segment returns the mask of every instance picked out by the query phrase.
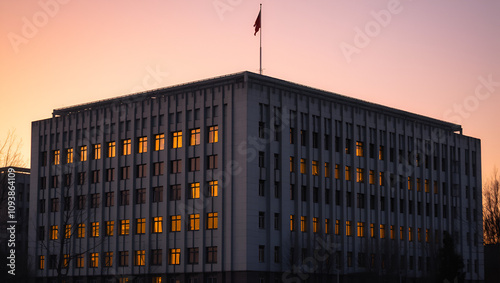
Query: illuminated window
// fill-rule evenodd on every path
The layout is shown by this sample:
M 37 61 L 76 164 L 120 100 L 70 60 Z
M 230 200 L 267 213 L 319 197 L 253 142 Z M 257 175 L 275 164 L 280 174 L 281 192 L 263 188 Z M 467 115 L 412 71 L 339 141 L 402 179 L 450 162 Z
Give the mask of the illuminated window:
M 181 148 L 182 146 L 182 131 L 172 132 L 172 148 Z
M 409 227 L 408 230 L 408 239 L 411 243 L 413 240 L 413 231 L 412 227 Z
M 391 225 L 390 228 L 390 237 L 392 240 L 395 239 L 395 230 L 393 225 Z
M 71 164 L 69 163 L 73 163 L 73 148 L 69 148 L 67 149 L 66 150 L 66 163 Z
M 340 233 L 340 220 L 338 219 L 336 219 L 335 226 L 335 235 L 339 235 Z
M 107 157 L 110 158 L 115 157 L 116 155 L 116 142 L 112 141 L 113 142 L 108 142 L 108 148 L 107 155 L 108 153 Z
M 95 268 L 97 268 L 99 264 L 99 254 L 97 253 L 91 253 L 89 258 L 90 262 L 89 263 L 90 267 Z
M 364 169 L 362 168 L 357 168 L 356 171 L 356 181 L 360 183 L 364 183 Z
M 177 232 L 181 231 L 181 215 L 173 215 L 175 216 L 171 216 L 171 231 L 173 232 Z
M 63 257 L 63 265 L 62 263 L 63 268 L 68 268 L 69 266 L 70 259 L 70 255 L 68 254 L 64 254 Z
M 80 238 L 84 238 L 85 236 L 85 225 L 84 223 L 80 223 L 79 225 L 78 223 L 77 230 L 77 237 Z
M 417 178 L 417 191 L 421 191 L 421 179 L 419 178 Z
M 209 188 L 209 196 L 212 197 L 217 197 L 218 195 L 218 181 L 216 180 L 214 181 L 210 181 L 208 182 Z
M 330 232 L 330 222 L 328 218 L 326 218 L 325 221 L 325 234 L 329 234 Z
M 84 254 L 78 254 L 76 257 L 76 267 L 79 268 L 83 268 L 84 266 Z
M 105 252 L 104 255 L 104 266 L 107 267 L 112 267 L 113 265 L 113 252 Z
M 144 266 L 145 264 L 145 250 L 136 250 L 135 252 L 134 261 L 134 265 L 137 266 Z
M 91 222 L 91 237 L 99 237 L 99 222 Z
M 197 199 L 200 198 L 200 185 L 197 181 L 196 183 L 191 183 L 190 185 L 190 189 L 189 198 L 193 199 Z
M 121 235 L 127 235 L 129 234 L 130 226 L 130 220 L 126 219 L 124 220 L 120 220 L 119 233 Z
M 59 165 L 60 163 L 60 150 L 54 150 L 53 153 L 53 164 L 55 165 Z
M 379 172 L 379 185 L 382 186 L 384 185 L 384 172 Z
M 312 175 L 314 176 L 318 176 L 319 174 L 319 168 L 318 161 L 314 161 L 313 159 L 312 164 Z
M 369 170 L 369 184 L 375 184 L 375 181 L 374 170 Z
M 300 224 L 301 232 L 306 232 L 307 230 L 307 221 L 305 216 L 301 216 L 300 220 Z
M 408 177 L 408 190 L 412 190 L 412 182 L 411 177 Z
M 54 226 L 50 226 L 50 239 L 53 240 L 57 240 L 58 238 L 58 226 L 56 225 L 52 225 Z
M 335 169 L 334 175 L 335 173 L 335 179 L 340 179 L 340 168 L 339 164 L 335 164 L 335 168 L 334 171 Z
M 190 132 L 190 146 L 200 145 L 200 129 L 198 128 L 196 129 L 192 129 Z
M 292 156 L 290 156 L 290 172 L 294 172 L 294 166 L 295 168 L 294 161 L 294 157 Z
M 138 140 L 138 149 L 137 147 L 138 153 L 146 153 L 147 151 L 147 137 L 139 137 Z
M 139 218 L 137 219 L 136 220 L 136 234 L 145 234 L 146 228 L 146 223 L 145 218 Z
M 425 240 L 426 242 L 430 242 L 430 233 L 429 229 L 426 229 L 425 234 Z
M 364 142 L 356 141 L 356 156 L 362 157 L 364 156 L 363 147 L 363 143 Z
M 105 235 L 108 236 L 113 236 L 114 234 L 114 221 L 106 221 L 105 224 Z
M 80 149 L 80 161 L 86 161 L 87 159 L 87 146 L 81 146 Z
M 404 240 L 404 227 L 402 226 L 400 226 L 400 240 Z
M 385 238 L 385 226 L 384 224 L 380 224 L 380 238 L 383 239 Z
M 40 257 L 39 255 L 39 268 L 40 270 L 44 270 L 45 268 L 45 256 L 41 255 Z
M 180 249 L 170 249 L 169 254 L 169 264 L 172 265 L 179 265 L 180 263 Z
M 94 144 L 93 147 L 93 159 L 96 160 L 100 159 L 101 157 L 101 144 Z
M 159 216 L 160 217 L 153 217 L 152 226 L 152 233 L 162 233 L 163 217 Z
M 300 173 L 305 174 L 306 174 L 307 170 L 306 159 L 301 158 L 300 161 Z
M 345 180 L 347 181 L 351 180 L 351 170 L 349 166 L 345 166 Z
M 318 233 L 319 231 L 319 219 L 317 217 L 313 217 L 313 233 Z
M 192 231 L 196 231 L 199 230 L 200 216 L 199 214 L 190 214 L 189 217 L 189 225 L 188 230 Z
M 371 238 L 375 237 L 374 225 L 372 222 L 370 225 L 370 237 L 373 237 Z
M 64 238 L 68 239 L 69 238 L 71 237 L 71 224 L 67 224 L 63 227 L 65 227 Z
M 379 160 L 384 160 L 384 146 L 379 146 Z
M 429 181 L 428 179 L 425 179 L 424 184 L 424 188 L 426 193 L 429 193 L 430 192 L 430 188 Z
M 210 143 L 214 143 L 218 142 L 218 127 L 216 124 L 215 126 L 211 126 L 209 127 L 208 138 L 208 142 Z
M 207 229 L 217 229 L 218 227 L 218 213 L 216 212 L 210 212 L 212 213 L 207 213 Z
M 330 178 L 330 164 L 327 162 L 324 163 L 325 167 L 325 176 L 326 178 Z
M 159 134 L 155 135 L 155 143 L 154 150 L 157 151 L 164 150 L 165 135 L 163 134 Z
M 295 231 L 295 219 L 294 215 L 290 215 L 290 231 Z
M 346 236 L 352 236 L 352 234 L 351 221 L 346 221 Z
M 358 237 L 362 237 L 366 236 L 364 234 L 364 222 L 357 222 L 357 235 Z
M 123 155 L 130 155 L 131 153 L 131 139 L 124 139 L 123 142 L 123 146 L 122 151 Z

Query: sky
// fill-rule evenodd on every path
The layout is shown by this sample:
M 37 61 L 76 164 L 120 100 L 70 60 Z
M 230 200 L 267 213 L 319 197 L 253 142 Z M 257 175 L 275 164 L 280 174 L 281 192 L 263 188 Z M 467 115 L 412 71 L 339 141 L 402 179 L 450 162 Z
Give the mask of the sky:
M 244 71 L 259 72 L 259 34 L 254 36 L 254 23 L 262 3 L 263 74 L 274 77 L 462 125 L 463 134 L 481 139 L 483 180 L 491 175 L 494 167 L 500 164 L 500 0 L 475 1 L 465 0 L 420 1 L 414 0 L 327 1 L 271 0 L 195 0 L 185 1 L 165 0 L 121 1 L 73 0 L 45 0 L 33 1 L 1 0 L 0 6 L 0 140 L 4 139 L 9 130 L 14 130 L 23 143 L 22 152 L 27 163 L 30 157 L 31 121 L 50 118 L 53 109 Z

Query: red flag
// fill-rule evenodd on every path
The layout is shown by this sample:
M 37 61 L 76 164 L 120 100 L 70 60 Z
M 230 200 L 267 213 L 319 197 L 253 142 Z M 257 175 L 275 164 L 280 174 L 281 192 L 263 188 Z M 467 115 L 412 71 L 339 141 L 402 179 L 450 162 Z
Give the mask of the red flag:
M 261 26 L 261 13 L 259 10 L 259 13 L 254 25 L 255 28 L 254 37 L 259 30 L 260 30 Z

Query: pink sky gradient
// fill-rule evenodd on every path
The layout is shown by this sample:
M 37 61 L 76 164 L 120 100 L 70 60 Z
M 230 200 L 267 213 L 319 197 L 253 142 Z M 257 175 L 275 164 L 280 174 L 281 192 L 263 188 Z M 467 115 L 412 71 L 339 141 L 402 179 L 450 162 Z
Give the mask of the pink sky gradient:
M 500 1 L 493 0 L 393 1 L 278 1 L 262 0 L 263 74 L 463 125 L 464 134 L 482 139 L 483 178 L 490 176 L 494 166 L 500 164 Z M 32 1 L 2 0 L 0 4 L 0 120 L 0 139 L 4 138 L 9 129 L 14 129 L 23 140 L 24 159 L 29 160 L 31 121 L 52 117 L 52 109 L 123 95 L 141 90 L 156 88 L 248 70 L 259 72 L 259 35 L 253 36 L 253 25 L 259 9 L 259 1 L 228 0 L 192 1 L 155 0 L 139 1 L 108 1 L 48 0 Z M 352 56 L 347 56 L 341 47 L 349 45 L 358 48 Z M 360 29 L 369 39 L 360 42 Z M 484 86 L 484 79 L 494 82 Z M 152 76 L 154 69 L 159 74 Z

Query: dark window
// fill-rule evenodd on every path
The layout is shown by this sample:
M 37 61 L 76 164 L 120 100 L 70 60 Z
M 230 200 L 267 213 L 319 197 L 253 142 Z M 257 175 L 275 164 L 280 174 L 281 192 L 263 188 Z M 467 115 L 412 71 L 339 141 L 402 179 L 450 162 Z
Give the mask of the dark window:
M 259 196 L 265 196 L 265 180 L 259 180 Z
M 105 205 L 106 207 L 110 207 L 114 206 L 114 192 L 107 192 L 106 195 L 106 201 Z
M 159 176 L 164 174 L 164 162 L 158 162 L 154 163 L 153 171 L 153 175 L 155 176 Z
M 46 189 L 47 185 L 47 181 L 46 177 L 40 177 L 40 190 L 42 190 Z
M 130 197 L 129 190 L 123 190 L 125 191 L 120 191 L 120 205 L 124 206 L 125 205 L 129 205 L 130 199 Z
M 318 187 L 314 187 L 313 190 L 313 201 L 314 203 L 318 203 L 319 201 L 319 189 Z
M 216 246 L 206 247 L 207 251 L 206 253 L 207 255 L 206 262 L 209 263 L 217 263 L 217 248 Z
M 106 180 L 107 182 L 114 181 L 115 177 L 115 169 L 113 168 L 110 168 L 106 169 Z
M 98 170 L 93 170 L 92 173 L 92 183 L 94 184 L 99 183 L 100 176 L 98 175 L 100 175 L 100 171 Z
M 295 140 L 295 130 L 294 128 L 290 128 L 290 144 L 294 144 Z
M 144 188 L 139 188 L 141 189 L 136 189 L 136 204 L 142 204 L 146 203 L 146 189 Z
M 200 158 L 198 157 L 194 157 L 189 159 L 190 167 L 190 171 L 199 171 L 200 169 Z
M 171 186 L 170 195 L 170 200 L 181 200 L 181 185 L 173 185 Z
M 317 132 L 313 132 L 312 135 L 312 144 L 313 148 L 318 148 L 319 146 L 319 134 Z
M 210 169 L 214 169 L 218 168 L 218 164 L 217 166 L 218 160 L 217 155 L 210 155 L 209 154 L 208 159 L 207 163 L 208 161 L 207 168 Z
M 261 151 L 259 153 L 259 166 L 260 168 L 264 168 L 265 166 L 265 153 Z
M 265 229 L 265 212 L 259 212 L 259 218 L 258 227 L 261 229 Z
M 141 164 L 137 165 L 137 178 L 142 178 L 146 177 L 147 173 L 147 165 L 145 164 Z
M 152 201 L 155 202 L 162 202 L 163 200 L 163 187 L 154 187 L 153 190 Z
M 91 208 L 98 208 L 100 205 L 100 194 L 98 193 L 96 193 L 91 195 Z
M 302 146 L 306 146 L 307 142 L 307 131 L 305 130 L 301 130 L 300 132 L 300 136 L 301 144 Z
M 82 210 L 85 209 L 86 205 L 86 196 L 84 195 L 79 195 L 78 198 L 77 208 L 78 210 Z
M 181 173 L 182 171 L 182 160 L 172 160 L 171 163 L 171 173 L 175 174 L 176 173 Z
M 59 210 L 59 198 L 53 198 L 51 199 L 51 203 L 50 207 L 51 205 L 50 211 L 53 212 L 58 212 Z
M 38 229 L 38 240 L 43 241 L 45 238 L 45 226 L 39 226 Z
M 124 180 L 131 178 L 130 177 L 130 167 L 128 166 L 123 166 L 125 167 L 121 167 L 121 179 Z
M 151 250 L 151 265 L 162 265 L 162 250 L 160 249 L 155 249 Z
M 55 176 L 52 176 L 51 181 L 51 188 L 58 188 L 59 186 L 58 176 L 57 175 L 53 175 Z
M 188 248 L 188 264 L 198 264 L 199 262 L 199 248 L 195 247 L 196 248 Z
M 306 186 L 302 186 L 301 189 L 301 200 L 303 201 L 307 201 L 307 188 Z
M 259 122 L 259 130 L 258 128 L 259 134 L 259 138 L 265 138 L 265 123 L 263 122 Z
M 69 196 L 64 198 L 64 209 L 65 211 L 69 211 L 71 210 L 72 198 Z
M 71 186 L 72 178 L 72 174 L 68 173 L 70 174 L 65 174 L 64 177 L 64 181 L 65 187 L 67 187 Z

